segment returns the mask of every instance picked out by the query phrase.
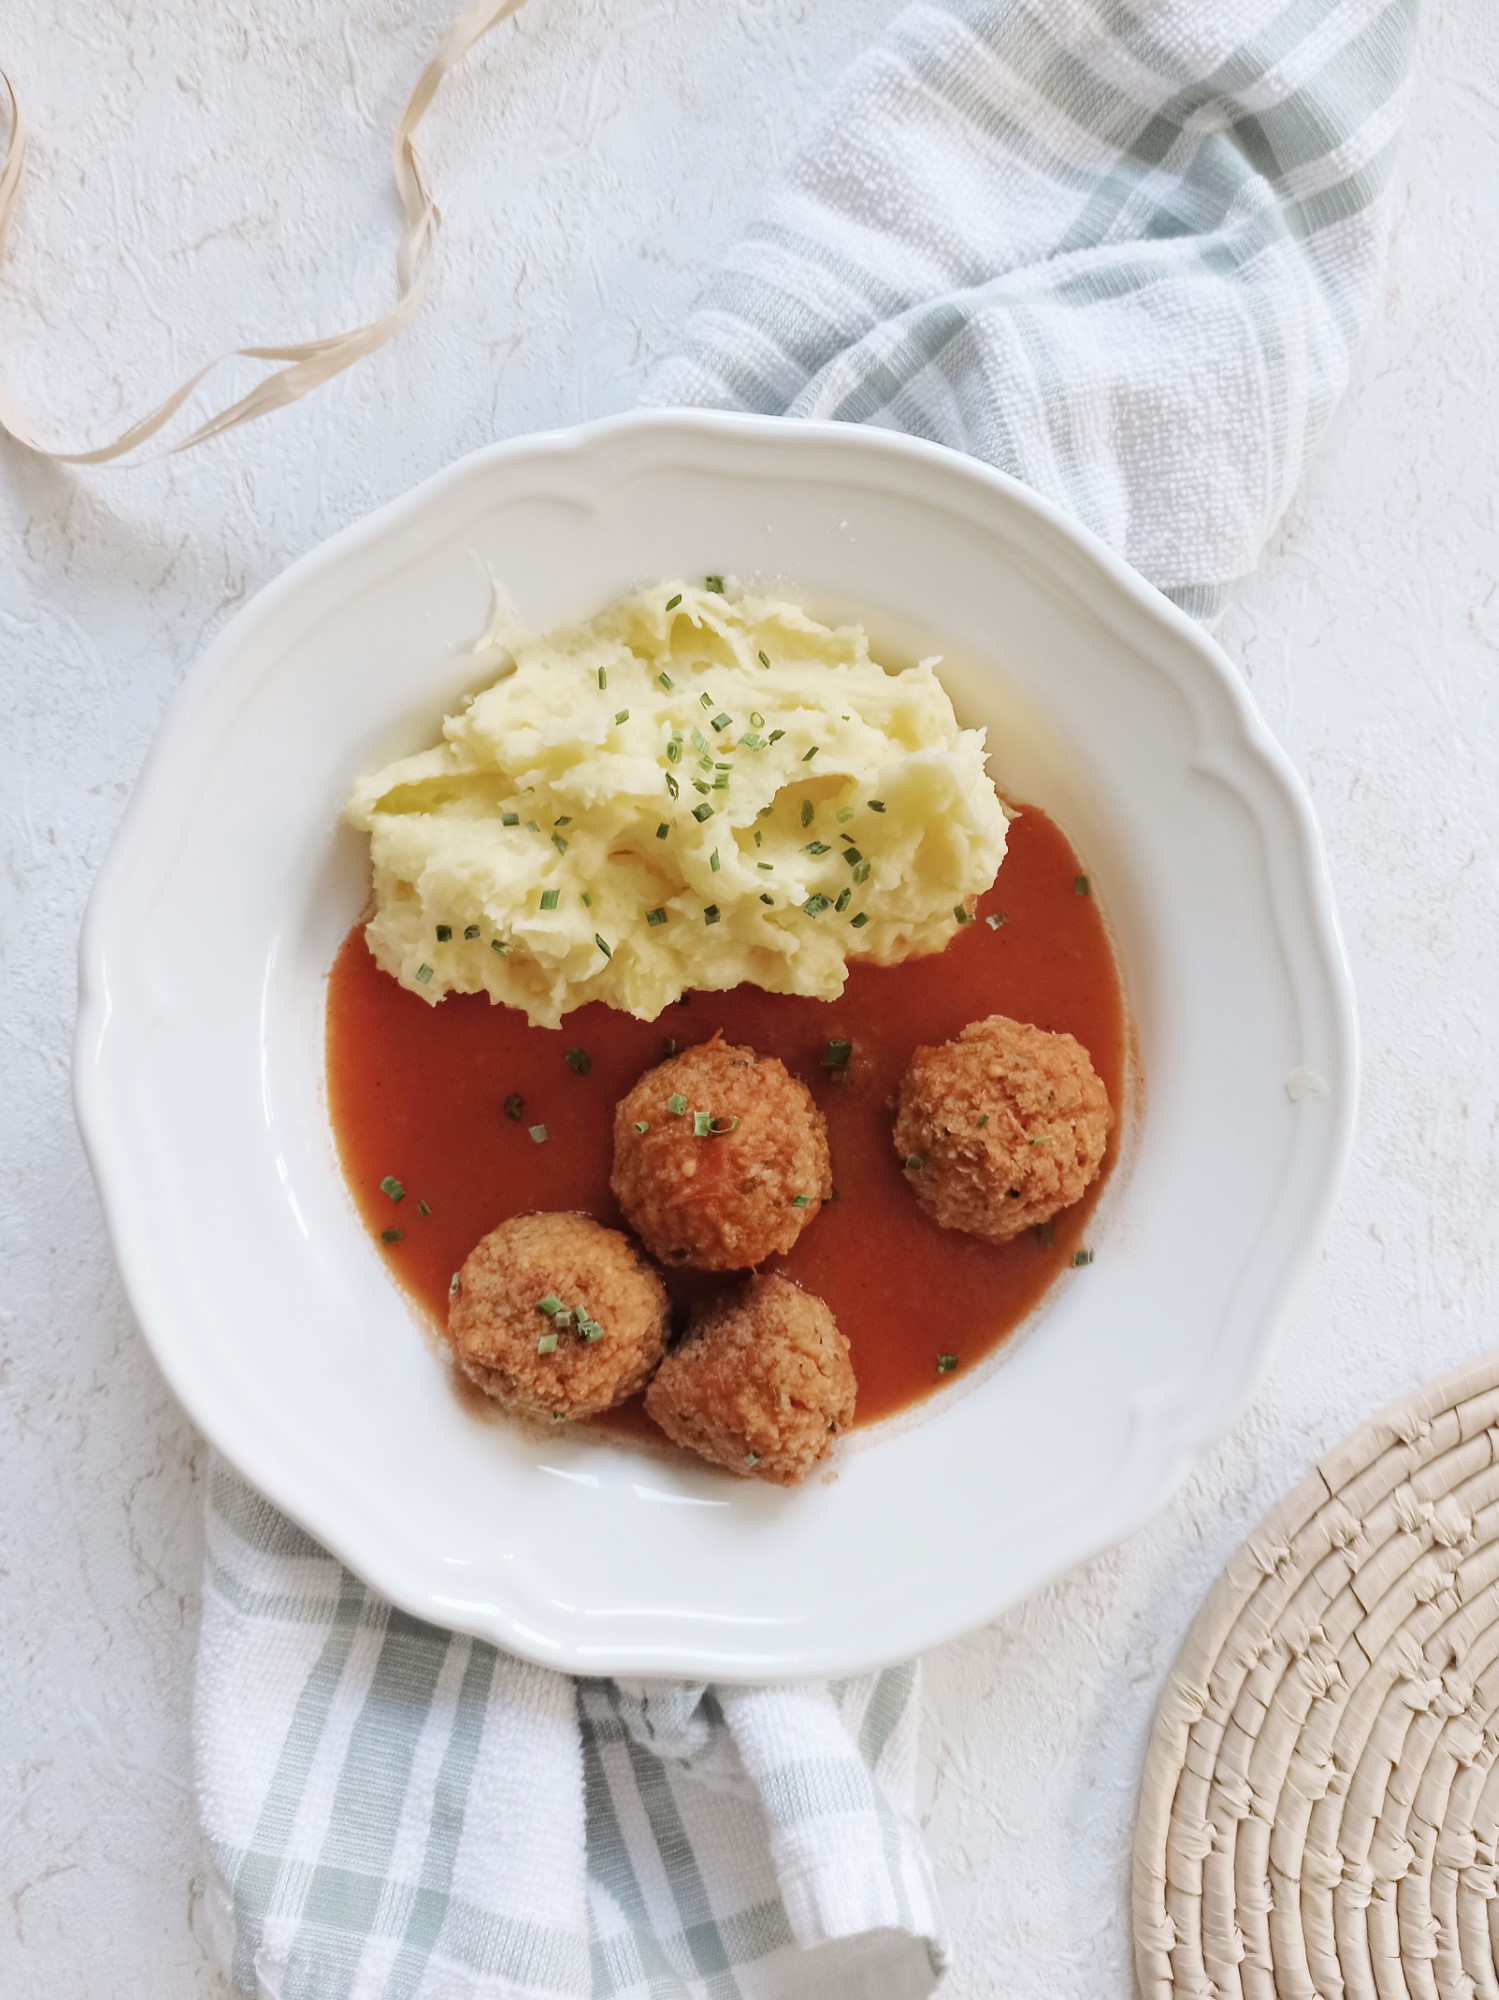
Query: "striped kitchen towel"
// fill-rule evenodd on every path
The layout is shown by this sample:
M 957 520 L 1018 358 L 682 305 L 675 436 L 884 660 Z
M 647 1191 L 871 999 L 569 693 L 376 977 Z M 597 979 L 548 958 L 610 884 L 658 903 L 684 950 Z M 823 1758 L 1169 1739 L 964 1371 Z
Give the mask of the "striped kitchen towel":
M 1256 557 L 1333 406 L 1376 291 L 1393 148 L 1413 49 L 1412 0 L 922 0 L 847 77 L 767 214 L 730 254 L 649 399 L 870 421 L 923 434 L 987 458 L 1072 509 L 1180 602 L 1203 616 Z M 213 1913 L 223 1957 L 240 1991 L 276 2000 L 900 2000 L 932 1992 L 946 1961 L 927 1865 L 911 1814 L 917 1693 L 910 1668 L 830 1687 L 739 1690 L 572 1681 L 396 1614 L 220 1465 L 212 1476 L 196 1724 L 199 1808 L 213 1864 Z

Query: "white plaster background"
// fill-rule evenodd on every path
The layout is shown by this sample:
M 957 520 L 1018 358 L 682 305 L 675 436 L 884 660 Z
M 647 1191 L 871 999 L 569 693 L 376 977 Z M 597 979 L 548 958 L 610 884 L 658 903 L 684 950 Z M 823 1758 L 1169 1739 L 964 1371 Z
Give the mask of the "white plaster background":
M 122 1301 L 68 1107 L 73 960 L 80 909 L 169 694 L 228 613 L 311 544 L 480 442 L 629 405 L 721 249 L 797 140 L 828 78 L 895 10 L 891 0 L 536 0 L 448 89 L 424 143 L 447 221 L 428 307 L 398 344 L 298 409 L 187 458 L 128 473 L 70 473 L 0 449 L 0 945 L 0 1344 L 0 1992 L 9 2000 L 221 2000 L 201 1945 L 186 1733 L 198 1573 L 201 1446 L 166 1394 Z M 952 2000 L 1122 2000 L 1129 1990 L 1125 1871 L 1138 1765 L 1156 1693 L 1191 1611 L 1234 1544 L 1309 1459 L 1384 1400 L 1499 1338 L 1499 781 L 1499 481 L 1494 364 L 1499 341 L 1499 36 L 1492 0 L 1432 0 L 1402 176 L 1386 306 L 1305 489 L 1222 635 L 1313 792 L 1330 848 L 1364 1016 L 1364 1105 L 1357 1157 L 1329 1243 L 1261 1400 L 1163 1516 L 1132 1542 L 929 1662 L 930 1838 L 957 1941 Z M 452 0 L 4 0 L 0 47 L 35 120 L 34 173 L 0 293 L 0 352 L 13 387 L 67 439 L 102 436 L 221 345 L 327 331 L 388 301 L 393 218 L 384 148 L 395 113 Z

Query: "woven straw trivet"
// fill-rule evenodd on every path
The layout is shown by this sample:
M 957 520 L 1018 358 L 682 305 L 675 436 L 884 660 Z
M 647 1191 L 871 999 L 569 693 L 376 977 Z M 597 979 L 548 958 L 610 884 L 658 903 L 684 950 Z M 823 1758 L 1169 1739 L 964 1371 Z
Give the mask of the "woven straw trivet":
M 1499 1354 L 1467 1366 L 1394 1405 L 1326 1456 L 1239 1550 L 1205 1602 L 1165 1689 L 1147 1759 L 1134 1857 L 1133 1913 L 1138 1981 L 1148 2000 L 1499 2000 L 1496 1841 L 1499 1813 Z

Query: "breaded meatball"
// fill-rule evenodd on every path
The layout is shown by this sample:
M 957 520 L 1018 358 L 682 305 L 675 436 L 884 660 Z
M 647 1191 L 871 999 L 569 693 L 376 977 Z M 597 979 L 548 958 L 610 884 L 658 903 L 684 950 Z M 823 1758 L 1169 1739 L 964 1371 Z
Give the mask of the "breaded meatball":
M 854 1416 L 856 1384 L 847 1343 L 826 1303 L 780 1275 L 760 1274 L 732 1294 L 699 1309 L 680 1344 L 663 1360 L 646 1393 L 646 1411 L 672 1440 L 727 1470 L 785 1485 L 797 1483 L 832 1450 L 837 1435 L 848 1428 Z
M 908 1183 L 927 1212 L 939 1225 L 1000 1242 L 1046 1221 L 1081 1197 L 1100 1169 L 1112 1120 L 1107 1094 L 1086 1051 L 1074 1038 L 996 1015 L 968 1025 L 953 1042 L 917 1048 L 898 1089 L 894 1139 Z
M 833 1191 L 825 1123 L 807 1088 L 778 1061 L 716 1038 L 683 1051 L 647 1072 L 615 1109 L 612 1187 L 626 1218 L 651 1253 L 664 1264 L 722 1270 L 754 1267 L 773 1254 L 787 1252 Z
M 577 1213 L 539 1213 L 512 1218 L 486 1235 L 464 1260 L 449 1307 L 448 1336 L 458 1366 L 509 1412 L 534 1419 L 581 1418 L 610 1408 L 642 1388 L 661 1358 L 669 1328 L 669 1305 L 662 1280 L 628 1236 Z

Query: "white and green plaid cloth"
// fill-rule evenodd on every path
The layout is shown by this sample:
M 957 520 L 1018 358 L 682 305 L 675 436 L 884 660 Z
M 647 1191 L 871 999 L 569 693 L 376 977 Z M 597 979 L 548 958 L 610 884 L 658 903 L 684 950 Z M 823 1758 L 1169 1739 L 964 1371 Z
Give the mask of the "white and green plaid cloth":
M 1414 36 L 1414 0 L 922 0 L 843 81 L 790 177 L 717 277 L 650 400 L 848 418 L 914 431 L 985 457 L 1072 509 L 1180 602 L 1203 616 L 1257 556 L 1345 382 L 1352 346 L 1376 296 L 1391 164 Z M 196 1728 L 199 1808 L 214 1867 L 214 1912 L 224 1960 L 240 1990 L 274 2000 L 916 2000 L 939 1983 L 946 1953 L 911 1801 L 917 1700 L 913 1668 L 828 1687 L 738 1690 L 575 1682 L 393 1612 L 220 1466 L 212 1478 Z

